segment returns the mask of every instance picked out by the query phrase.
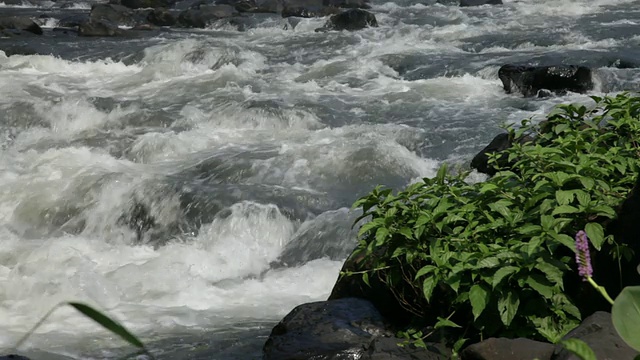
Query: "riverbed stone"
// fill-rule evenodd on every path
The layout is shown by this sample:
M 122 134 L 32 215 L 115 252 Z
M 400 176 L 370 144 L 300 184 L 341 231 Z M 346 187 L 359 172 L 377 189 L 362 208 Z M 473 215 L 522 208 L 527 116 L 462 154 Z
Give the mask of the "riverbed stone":
M 467 347 L 461 354 L 461 360 L 529 360 L 533 359 L 544 360 L 549 360 L 554 353 L 555 347 L 553 344 L 536 341 L 524 338 L 511 339 L 505 338 L 490 338 Z
M 569 91 L 579 93 L 584 93 L 593 89 L 594 84 L 592 78 L 592 72 L 590 68 L 584 66 L 570 65 L 535 66 L 506 64 L 499 69 L 498 75 L 503 84 L 504 90 L 508 93 L 519 92 L 526 97 L 537 96 L 540 90 L 548 90 L 555 93 L 563 93 Z

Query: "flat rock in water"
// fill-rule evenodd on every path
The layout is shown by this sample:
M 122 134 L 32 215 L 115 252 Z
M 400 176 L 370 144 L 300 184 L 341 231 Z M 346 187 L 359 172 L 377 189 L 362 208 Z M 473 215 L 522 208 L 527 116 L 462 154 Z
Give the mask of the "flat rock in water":
M 553 344 L 536 341 L 524 338 L 513 339 L 503 338 L 490 338 L 478 343 L 468 346 L 461 354 L 461 360 L 529 360 L 533 359 L 546 360 L 550 359 L 554 352 L 555 348 Z
M 177 24 L 180 26 L 190 28 L 204 28 L 212 24 L 218 20 L 238 15 L 238 13 L 231 5 L 215 5 L 213 6 L 202 6 L 198 9 L 192 9 L 186 10 L 180 13 Z
M 28 17 L 20 16 L 13 16 L 9 17 L 0 17 L 0 31 L 5 30 L 9 30 L 24 31 L 38 35 L 41 35 L 43 32 L 40 26 Z
M 503 84 L 504 90 L 508 93 L 518 91 L 525 96 L 536 96 L 540 90 L 549 90 L 553 92 L 560 93 L 568 91 L 579 93 L 585 93 L 593 88 L 592 72 L 591 69 L 583 66 L 569 65 L 543 66 L 521 66 L 508 64 L 503 66 L 499 70 L 498 75 Z
M 598 360 L 623 360 L 627 359 L 631 360 L 640 354 L 627 345 L 618 335 L 613 325 L 610 313 L 601 311 L 595 313 L 584 320 L 581 325 L 567 334 L 564 339 L 576 338 L 581 340 L 588 344 L 595 353 Z M 561 345 L 557 345 L 552 360 L 579 360 L 580 358 L 567 350 Z
M 354 31 L 363 29 L 367 27 L 379 27 L 375 15 L 365 10 L 359 9 L 351 9 L 332 16 L 323 29 L 317 29 L 320 30 L 343 30 Z

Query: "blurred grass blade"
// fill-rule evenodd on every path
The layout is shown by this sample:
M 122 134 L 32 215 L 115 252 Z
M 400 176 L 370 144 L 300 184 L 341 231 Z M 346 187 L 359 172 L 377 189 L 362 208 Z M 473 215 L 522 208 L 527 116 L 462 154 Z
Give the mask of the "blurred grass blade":
M 130 344 L 142 349 L 146 350 L 144 345 L 136 336 L 132 334 L 123 326 L 97 310 L 85 304 L 74 302 L 68 302 L 68 304 L 86 316 L 90 318 L 114 334 L 115 334 Z
M 593 350 L 583 341 L 579 339 L 575 338 L 571 338 L 564 340 L 560 341 L 560 344 L 564 346 L 564 348 L 582 360 L 598 360 Z

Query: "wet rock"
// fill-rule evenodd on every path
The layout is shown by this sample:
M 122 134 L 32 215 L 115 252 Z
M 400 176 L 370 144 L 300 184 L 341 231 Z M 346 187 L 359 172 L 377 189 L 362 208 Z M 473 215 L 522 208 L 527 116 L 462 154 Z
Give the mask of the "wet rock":
M 340 300 L 317 302 L 300 305 L 295 308 L 278 324 L 274 327 L 269 338 L 263 348 L 265 360 L 322 359 L 361 359 L 367 347 L 374 337 L 385 333 L 384 319 L 372 304 L 365 300 L 359 299 L 348 298 Z
M 569 91 L 580 93 L 585 93 L 593 88 L 592 72 L 589 68 L 582 66 L 567 65 L 549 66 L 520 66 L 508 64 L 503 66 L 499 70 L 498 75 L 503 84 L 504 90 L 508 93 L 512 93 L 518 91 L 525 96 L 536 96 L 540 90 L 545 89 L 557 93 Z
M 0 360 L 31 360 L 28 358 L 23 356 L 11 354 L 9 355 L 0 355 Z
M 498 152 L 508 149 L 512 145 L 513 141 L 508 133 L 501 133 L 494 137 L 494 139 L 473 158 L 471 162 L 471 167 L 477 170 L 478 172 L 490 175 L 490 176 L 494 175 L 497 171 L 494 167 L 489 165 L 489 155 Z M 499 159 L 498 165 L 505 166 L 507 160 L 504 156 Z
M 300 17 L 305 18 L 322 17 L 338 13 L 339 9 L 324 6 L 323 0 L 284 0 L 283 4 L 282 17 Z
M 340 31 L 343 30 L 354 31 L 363 29 L 367 27 L 378 27 L 377 18 L 376 20 L 375 15 L 365 10 L 359 9 L 350 9 L 339 14 L 333 15 L 325 25 L 324 28 L 318 29 L 316 31 L 336 30 Z
M 211 25 L 216 21 L 221 19 L 228 18 L 238 15 L 238 13 L 232 6 L 226 5 L 216 5 L 212 6 L 201 6 L 199 10 L 193 9 L 186 10 L 180 13 L 177 24 L 182 27 L 193 28 L 204 28 Z
M 126 31 L 118 28 L 117 26 L 104 21 L 90 20 L 79 25 L 78 30 L 78 35 L 86 37 L 109 37 L 120 36 L 124 35 Z
M 151 24 L 158 26 L 172 26 L 176 24 L 177 20 L 169 10 L 162 8 L 156 8 L 151 11 L 147 16 L 147 21 Z
M 77 27 L 81 24 L 86 22 L 90 20 L 89 14 L 77 14 L 69 16 L 68 16 L 61 19 L 58 23 L 58 27 L 65 28 L 72 28 Z
M 43 32 L 41 27 L 28 17 L 22 16 L 14 16 L 10 17 L 0 17 L 0 31 L 8 30 L 9 32 L 14 33 L 15 31 L 19 32 L 23 31 L 31 33 L 38 35 L 41 35 Z
M 400 328 L 406 327 L 415 316 L 402 306 L 395 297 L 393 292 L 389 288 L 377 275 L 369 276 L 369 286 L 363 282 L 361 276 L 356 275 L 352 276 L 341 276 L 337 280 L 328 299 L 333 300 L 352 297 L 369 300 L 380 312 L 380 313 L 394 325 Z M 369 263 L 365 263 L 365 256 L 361 253 L 354 252 L 347 259 L 343 265 L 341 272 L 350 272 L 373 268 L 373 260 L 369 258 Z
M 513 339 L 501 338 L 490 338 L 478 343 L 468 346 L 461 354 L 461 360 L 529 360 L 533 359 L 546 360 L 550 359 L 554 352 L 555 348 L 553 344 L 536 341 L 524 338 Z
M 24 45 L 12 44 L 6 44 L 8 45 L 4 45 L 0 46 L 0 51 L 3 51 L 7 57 L 15 55 L 35 55 L 39 53 L 34 49 L 30 47 Z
M 372 7 L 368 4 L 369 0 L 323 0 L 323 5 L 329 7 L 344 8 L 348 8 L 369 9 Z
M 115 4 L 96 4 L 91 7 L 90 18 L 91 22 L 100 23 L 109 23 L 121 25 L 134 26 L 138 23 L 137 16 L 133 10 L 124 6 Z
M 371 360 L 446 360 L 451 359 L 451 350 L 439 344 L 426 343 L 426 349 L 417 348 L 411 345 L 405 345 L 401 348 L 398 344 L 404 341 L 395 337 L 376 337 L 370 344 L 365 355 L 362 359 Z
M 175 4 L 177 2 L 174 0 L 121 0 L 120 3 L 121 5 L 131 9 L 154 8 L 164 8 L 169 7 Z
M 486 5 L 499 5 L 503 4 L 502 0 L 460 0 L 460 6 L 463 7 L 477 6 Z
M 601 311 L 595 313 L 584 320 L 581 325 L 567 334 L 563 339 L 577 338 L 587 343 L 595 353 L 597 359 L 631 359 L 640 354 L 631 348 L 618 336 L 617 332 L 613 326 L 610 313 Z M 557 345 L 552 360 L 579 360 L 580 358 L 563 348 L 563 346 Z
M 274 13 L 279 14 L 283 12 L 284 6 L 284 2 L 281 0 L 258 0 L 256 3 L 256 9 L 252 12 L 263 13 Z

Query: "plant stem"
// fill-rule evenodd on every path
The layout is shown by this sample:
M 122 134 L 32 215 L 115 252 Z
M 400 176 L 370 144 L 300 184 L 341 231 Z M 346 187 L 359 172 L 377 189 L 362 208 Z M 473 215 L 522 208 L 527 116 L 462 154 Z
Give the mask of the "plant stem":
M 605 288 L 601 286 L 600 286 L 589 276 L 585 277 L 589 283 L 612 305 L 614 304 L 614 300 L 609 296 Z

